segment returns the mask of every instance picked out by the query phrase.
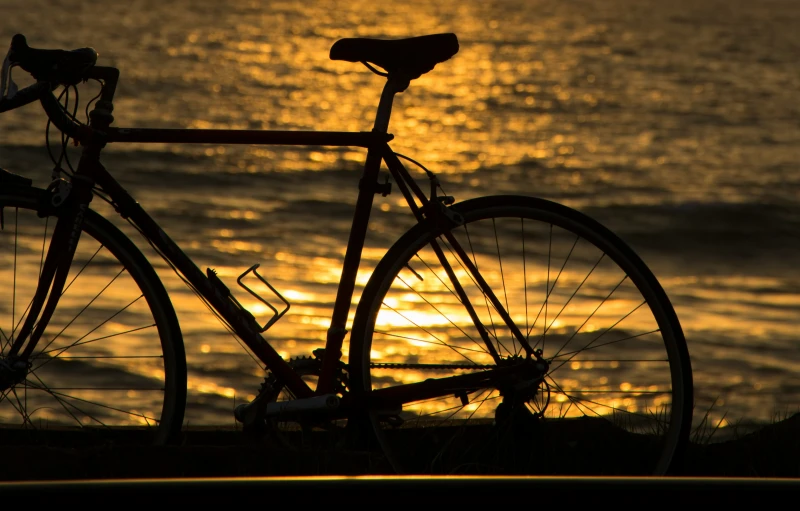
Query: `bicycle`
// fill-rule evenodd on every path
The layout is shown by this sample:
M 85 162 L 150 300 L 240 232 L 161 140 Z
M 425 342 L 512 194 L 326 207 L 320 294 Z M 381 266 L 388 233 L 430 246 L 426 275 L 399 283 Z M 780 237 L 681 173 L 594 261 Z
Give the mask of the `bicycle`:
M 437 176 L 419 163 L 390 149 L 388 127 L 394 98 L 414 80 L 455 55 L 459 46 L 455 34 L 438 34 L 397 40 L 343 39 L 331 46 L 330 59 L 361 63 L 386 79 L 371 132 L 144 129 L 112 128 L 113 101 L 120 70 L 96 65 L 97 54 L 90 47 L 71 51 L 32 49 L 21 34 L 13 38 L 4 69 L 0 112 L 39 100 L 51 123 L 83 150 L 76 170 L 68 171 L 57 158 L 52 182 L 45 190 L 33 187 L 31 180 L 5 171 L 0 174 L 0 212 L 6 292 L 0 327 L 0 418 L 7 428 L 111 429 L 140 424 L 149 443 L 166 443 L 180 437 L 186 397 L 186 365 L 180 325 L 162 282 L 135 244 L 88 205 L 94 197 L 107 201 L 203 299 L 269 370 L 254 401 L 237 407 L 235 415 L 247 431 L 262 432 L 294 424 L 307 431 L 318 427 L 380 451 L 397 471 L 461 473 L 668 473 L 686 444 L 691 420 L 692 380 L 688 352 L 679 321 L 661 285 L 637 255 L 611 231 L 580 212 L 546 200 L 524 196 L 488 196 L 460 202 L 445 194 Z M 269 320 L 257 319 L 210 268 L 203 273 L 99 162 L 105 145 L 125 142 L 353 146 L 367 151 L 326 345 L 311 357 L 285 361 L 262 335 L 291 306 L 253 266 L 237 280 L 254 302 L 270 312 Z M 341 352 L 374 196 L 391 194 L 395 184 L 418 223 L 399 238 L 375 267 L 354 310 L 347 361 Z M 91 79 L 102 89 L 84 124 L 53 94 Z M 37 82 L 16 92 L 9 71 L 15 65 L 30 73 Z M 431 190 L 426 194 L 400 160 L 421 168 Z M 378 178 L 384 162 L 393 182 Z

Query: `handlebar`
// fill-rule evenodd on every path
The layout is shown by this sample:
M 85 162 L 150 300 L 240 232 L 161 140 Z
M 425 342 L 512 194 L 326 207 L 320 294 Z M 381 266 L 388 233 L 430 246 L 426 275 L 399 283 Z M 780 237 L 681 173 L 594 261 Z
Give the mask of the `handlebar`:
M 47 82 L 36 82 L 36 83 L 18 91 L 12 97 L 0 99 L 0 113 L 24 106 L 37 100 L 40 101 L 48 117 L 56 128 L 75 140 L 81 140 L 82 134 L 85 138 L 85 128 L 81 125 L 70 118 L 52 92 L 54 86 Z
M 49 84 L 45 82 L 38 82 L 18 91 L 12 97 L 0 98 L 0 113 L 12 110 L 24 106 L 41 98 L 44 93 L 51 91 Z
M 82 48 L 70 51 L 37 49 L 29 47 L 24 36 L 19 33 L 12 38 L 11 46 L 4 63 L 4 71 L 17 65 L 30 73 L 38 82 L 16 92 L 13 96 L 0 98 L 0 113 L 24 106 L 38 99 L 52 123 L 71 138 L 80 141 L 93 133 L 89 128 L 75 121 L 68 115 L 52 92 L 60 85 L 69 86 L 90 79 L 102 80 L 104 84 L 100 100 L 109 112 L 113 108 L 112 101 L 119 75 L 117 68 L 96 66 L 97 53 L 91 48 Z

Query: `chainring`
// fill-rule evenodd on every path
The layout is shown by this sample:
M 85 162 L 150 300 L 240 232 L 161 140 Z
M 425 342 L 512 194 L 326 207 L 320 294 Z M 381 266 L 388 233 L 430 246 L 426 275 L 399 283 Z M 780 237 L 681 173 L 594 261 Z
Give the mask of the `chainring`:
M 322 359 L 325 353 L 317 349 L 315 357 L 301 356 L 286 361 L 300 377 L 320 376 L 322 367 Z M 265 402 L 275 402 L 282 398 L 282 392 L 287 401 L 295 398 L 287 388 L 277 378 L 273 373 L 269 372 L 262 383 L 258 393 Z M 260 417 L 253 426 L 245 427 L 245 431 L 259 435 L 263 434 L 270 430 L 277 431 L 279 424 L 286 421 L 276 416 Z M 341 395 L 347 392 L 348 382 L 346 368 L 343 363 L 339 363 L 335 371 L 334 378 L 333 393 Z M 309 418 L 308 420 L 298 421 L 291 421 L 304 429 L 316 426 L 325 427 L 325 421 Z

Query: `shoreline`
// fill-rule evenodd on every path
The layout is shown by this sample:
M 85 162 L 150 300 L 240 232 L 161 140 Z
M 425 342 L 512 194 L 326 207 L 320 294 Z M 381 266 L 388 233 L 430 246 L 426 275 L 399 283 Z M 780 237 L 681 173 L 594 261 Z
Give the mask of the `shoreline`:
M 77 437 L 69 438 L 54 431 L 45 445 L 26 443 L 22 436 L 0 432 L 0 445 L 4 454 L 4 462 L 0 471 L 0 481 L 40 481 L 110 479 L 240 477 L 393 475 L 391 468 L 381 457 L 369 452 L 314 448 L 290 449 L 273 441 L 252 441 L 240 431 L 196 428 L 185 432 L 182 445 L 144 446 L 126 442 L 124 435 L 116 434 L 112 440 L 87 442 Z M 800 478 L 800 413 L 732 440 L 704 444 L 690 443 L 684 454 L 683 469 L 673 475 L 682 476 L 723 477 Z

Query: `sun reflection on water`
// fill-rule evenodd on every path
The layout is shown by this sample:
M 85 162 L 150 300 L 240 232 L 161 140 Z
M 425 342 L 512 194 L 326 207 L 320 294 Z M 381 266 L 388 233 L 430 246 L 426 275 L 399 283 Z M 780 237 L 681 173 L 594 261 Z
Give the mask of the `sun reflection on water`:
M 51 12 L 54 19 L 68 19 L 64 6 L 35 0 L 6 8 L 16 27 L 41 47 L 96 46 L 105 62 L 121 67 L 123 75 L 114 112 L 119 126 L 274 129 L 369 130 L 382 81 L 355 64 L 328 60 L 329 44 L 341 37 L 399 37 L 455 30 L 462 45 L 458 55 L 418 80 L 400 97 L 392 119 L 393 147 L 446 176 L 447 187 L 459 200 L 484 193 L 525 193 L 551 197 L 605 217 L 642 248 L 676 306 L 689 337 L 697 384 L 708 402 L 712 394 L 727 396 L 739 414 L 769 418 L 772 406 L 793 405 L 800 366 L 797 354 L 797 272 L 780 261 L 793 259 L 793 208 L 774 215 L 763 210 L 775 201 L 795 204 L 796 173 L 788 162 L 800 161 L 798 130 L 784 120 L 795 104 L 791 8 L 778 15 L 757 3 L 741 2 L 722 13 L 700 2 L 581 4 L 579 17 L 574 6 L 555 2 L 410 2 L 389 6 L 365 2 L 213 3 L 151 2 L 134 17 L 124 3 L 80 14 L 82 20 L 69 32 L 57 30 L 35 13 Z M 341 240 L 349 225 L 349 213 L 305 212 L 307 197 L 330 205 L 351 204 L 354 198 L 341 192 L 346 179 L 328 177 L 358 168 L 365 154 L 353 149 L 161 146 L 112 147 L 118 174 L 175 239 L 203 264 L 215 267 L 233 289 L 237 275 L 256 262 L 269 262 L 268 274 L 297 306 L 268 334 L 290 356 L 305 355 L 323 343 L 341 267 Z M 180 314 L 188 353 L 213 345 L 213 355 L 242 352 L 212 317 L 195 314 L 199 303 L 175 280 L 171 297 Z M 461 333 L 407 291 L 386 298 L 386 306 L 410 308 L 413 320 L 448 344 Z M 5 147 L 39 147 L 42 119 L 22 110 L 3 114 L 10 124 Z M 572 335 L 590 305 L 583 303 L 533 324 L 533 334 Z M 225 388 L 254 389 L 257 385 L 240 377 L 264 370 L 245 360 L 226 365 Z M 374 251 L 364 253 L 370 269 L 398 233 L 389 217 L 380 217 Z M 783 243 L 762 257 L 747 250 L 761 232 Z M 443 293 L 429 295 L 459 327 L 470 324 L 467 315 L 452 315 Z M 596 370 L 601 362 L 575 360 L 608 384 L 620 385 L 616 377 Z M 403 319 L 384 310 L 378 315 L 381 328 L 401 327 Z M 606 302 L 603 313 L 631 310 L 632 303 L 624 298 Z M 392 194 L 378 210 L 395 212 L 404 207 L 401 196 Z M 608 324 L 594 317 L 579 332 L 600 334 Z M 735 221 L 743 233 L 728 236 L 724 221 L 713 222 L 715 214 Z M 132 354 L 145 334 L 115 348 L 119 354 Z M 432 353 L 438 349 L 427 334 L 412 341 Z M 22 169 L 28 166 L 25 152 L 3 160 Z M 539 267 L 527 280 L 533 286 L 548 282 Z M 317 238 L 320 218 L 339 222 Z M 270 179 L 214 182 L 220 175 Z M 270 313 L 257 302 L 242 300 L 255 314 Z M 367 269 L 358 276 L 357 296 L 372 273 Z M 123 322 L 109 322 L 106 332 L 117 333 L 126 328 Z M 722 34 L 706 19 L 723 19 L 727 28 Z M 299 233 L 294 239 L 273 233 L 281 229 Z M 80 41 L 86 26 L 92 26 L 92 40 Z M 578 278 L 568 272 L 561 278 L 564 285 Z M 515 321 L 532 320 L 512 309 Z M 613 360 L 604 369 L 620 369 L 621 363 Z M 156 172 L 159 187 L 147 184 Z M 517 280 L 522 268 L 508 268 Z M 512 304 L 523 296 L 511 290 Z

